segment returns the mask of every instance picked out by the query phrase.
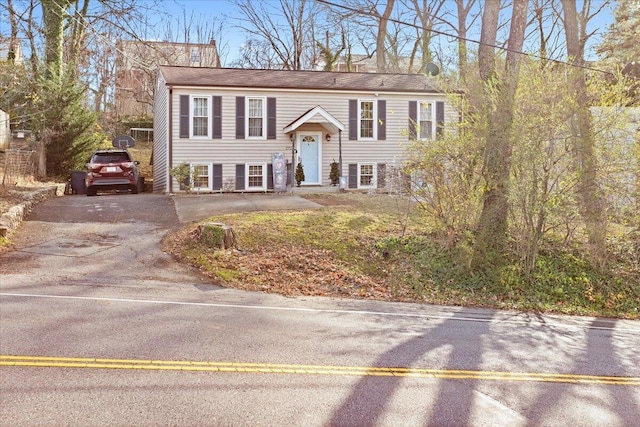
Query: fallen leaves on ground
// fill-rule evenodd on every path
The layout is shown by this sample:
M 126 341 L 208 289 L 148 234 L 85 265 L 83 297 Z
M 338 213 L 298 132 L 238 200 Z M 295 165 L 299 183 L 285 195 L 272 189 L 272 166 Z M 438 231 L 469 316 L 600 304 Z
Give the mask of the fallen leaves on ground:
M 202 247 L 191 240 L 190 231 L 186 229 L 169 235 L 165 240 L 165 249 L 178 258 L 200 268 L 203 274 L 213 278 L 222 286 L 251 291 L 274 293 L 289 296 L 324 296 L 360 298 L 382 300 L 416 300 L 415 296 L 399 295 L 385 283 L 385 276 L 374 277 L 351 271 L 348 265 L 334 258 L 329 250 L 289 246 L 275 248 L 266 247 L 248 251 L 235 249 L 220 251 Z M 225 280 L 223 276 L 233 276 Z

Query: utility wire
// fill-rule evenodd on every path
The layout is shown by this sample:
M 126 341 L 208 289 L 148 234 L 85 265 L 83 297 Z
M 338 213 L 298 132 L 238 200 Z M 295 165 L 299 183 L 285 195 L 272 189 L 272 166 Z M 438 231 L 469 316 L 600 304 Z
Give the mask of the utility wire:
M 477 40 L 448 33 L 434 29 L 427 30 L 423 26 L 395 19 L 390 17 L 388 21 L 401 25 L 403 25 L 417 29 L 460 40 L 481 45 L 487 46 L 504 51 L 524 55 L 530 57 L 555 63 L 575 67 L 600 73 L 612 75 L 612 73 L 608 71 L 595 68 L 566 61 L 545 57 L 535 54 L 528 53 L 493 44 L 485 43 Z M 353 13 L 370 17 L 379 20 L 379 16 L 374 13 L 326 0 L 315 0 L 319 3 L 332 7 L 338 8 L 349 11 Z M 630 78 L 637 80 L 634 76 Z

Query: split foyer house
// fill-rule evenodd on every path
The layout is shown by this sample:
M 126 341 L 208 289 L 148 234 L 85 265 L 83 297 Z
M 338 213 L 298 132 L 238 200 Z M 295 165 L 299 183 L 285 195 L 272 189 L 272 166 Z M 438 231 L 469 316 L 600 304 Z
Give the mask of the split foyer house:
M 445 94 L 435 88 L 434 79 L 424 75 L 356 73 L 309 71 L 263 70 L 161 66 L 158 71 L 154 105 L 153 192 L 178 192 L 182 186 L 170 174 L 171 169 L 182 164 L 190 164 L 192 176 L 191 188 L 197 192 L 238 191 L 271 191 L 274 187 L 273 170 L 286 166 L 289 185 L 297 164 L 302 162 L 305 178 L 301 185 L 328 187 L 331 163 L 338 162 L 346 184 L 353 189 L 385 188 L 389 171 L 402 165 L 406 144 L 415 139 L 429 141 L 442 133 L 446 118 L 455 114 L 446 104 Z

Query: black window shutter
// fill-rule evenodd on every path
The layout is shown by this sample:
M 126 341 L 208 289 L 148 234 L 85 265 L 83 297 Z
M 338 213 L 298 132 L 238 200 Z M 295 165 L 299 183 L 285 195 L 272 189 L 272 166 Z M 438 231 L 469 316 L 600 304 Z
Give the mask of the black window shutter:
M 189 95 L 180 95 L 180 111 L 179 134 L 179 138 L 189 138 Z
M 444 117 L 445 113 L 444 108 L 444 102 L 440 101 L 436 102 L 436 137 L 440 139 L 443 135 L 444 129 Z
M 213 176 L 213 180 L 212 182 L 213 186 L 213 190 L 221 190 L 222 188 L 223 181 L 222 176 L 222 164 L 213 164 L 213 172 L 212 170 Z
M 349 164 L 348 167 L 349 174 L 348 181 L 348 187 L 351 188 L 357 188 L 358 186 L 358 165 L 356 164 Z
M 358 136 L 358 132 L 357 125 L 358 122 L 357 117 L 358 110 L 357 105 L 357 100 L 349 100 L 349 140 L 357 140 Z
M 267 98 L 267 139 L 276 139 L 276 98 Z
M 236 99 L 236 139 L 245 139 L 245 97 L 239 95 Z
M 417 101 L 409 101 L 409 140 L 417 140 Z
M 378 140 L 386 140 L 386 100 L 378 100 L 377 115 L 378 122 L 377 137 Z
M 244 190 L 245 188 L 245 165 L 243 164 L 236 164 L 236 184 L 235 189 L 238 190 Z
M 222 138 L 222 96 L 213 96 L 213 131 L 212 138 Z
M 269 190 L 273 190 L 274 186 L 273 175 L 273 166 L 271 163 L 267 164 L 267 189 Z

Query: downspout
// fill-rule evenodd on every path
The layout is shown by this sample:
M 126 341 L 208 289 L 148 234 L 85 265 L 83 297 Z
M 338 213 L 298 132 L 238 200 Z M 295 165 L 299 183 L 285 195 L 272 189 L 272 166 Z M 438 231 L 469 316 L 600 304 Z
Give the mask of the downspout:
M 168 120 L 168 139 L 167 156 L 168 190 L 169 194 L 173 193 L 172 186 L 173 188 L 173 180 L 170 172 L 172 164 L 172 154 L 173 132 L 173 125 L 172 127 L 173 119 L 173 88 L 169 85 L 168 112 L 169 113 Z
M 290 179 L 291 187 L 292 191 L 293 191 L 295 180 L 294 182 L 295 177 L 296 157 L 296 131 L 293 131 L 290 136 L 292 145 L 291 147 L 292 159 L 291 166 L 292 164 L 290 175 Z
M 339 129 L 338 131 L 339 137 L 339 175 L 340 177 L 344 176 L 342 174 L 342 130 Z

